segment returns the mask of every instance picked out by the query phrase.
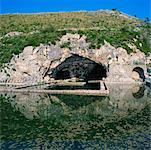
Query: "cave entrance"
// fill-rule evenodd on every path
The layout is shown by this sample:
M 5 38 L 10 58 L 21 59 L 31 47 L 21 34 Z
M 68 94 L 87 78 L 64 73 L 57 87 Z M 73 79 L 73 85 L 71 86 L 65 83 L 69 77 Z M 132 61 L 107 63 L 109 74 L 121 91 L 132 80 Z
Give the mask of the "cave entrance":
M 146 80 L 145 79 L 144 70 L 143 69 L 139 67 L 135 67 L 133 70 L 134 79 L 142 81 Z
M 64 79 L 70 79 L 75 77 L 79 79 L 81 79 L 85 81 L 92 80 L 102 80 L 102 79 L 107 77 L 107 71 L 106 67 L 101 64 L 96 63 L 96 62 L 91 60 L 87 58 L 76 55 L 74 55 L 68 58 L 58 66 L 54 69 L 53 69 L 52 73 L 52 77 L 57 80 Z
M 55 79 L 59 80 L 57 79 L 69 79 L 70 77 L 70 71 L 68 70 L 61 70 L 57 71 L 55 78 Z

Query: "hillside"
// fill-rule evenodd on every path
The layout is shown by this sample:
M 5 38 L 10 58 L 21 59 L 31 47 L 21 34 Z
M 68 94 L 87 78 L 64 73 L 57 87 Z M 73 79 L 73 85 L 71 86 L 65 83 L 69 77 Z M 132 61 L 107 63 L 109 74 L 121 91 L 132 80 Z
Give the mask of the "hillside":
M 150 36 L 150 25 L 148 22 L 144 22 L 135 17 L 131 17 L 127 15 L 114 10 L 115 11 L 111 11 L 105 10 L 107 11 L 85 12 L 79 12 L 57 13 L 33 14 L 14 14 L 0 15 L 1 24 L 0 25 L 0 35 L 1 39 L 0 46 L 0 67 L 4 63 L 8 62 L 14 54 L 18 54 L 22 51 L 25 46 L 37 46 L 41 43 L 46 44 L 52 43 L 53 44 L 60 39 L 61 36 L 67 33 L 77 33 L 81 35 L 87 35 L 87 42 L 91 42 L 90 48 L 95 49 L 100 48 L 100 46 L 104 44 L 104 40 L 105 40 L 115 47 L 122 47 L 126 49 L 130 54 L 133 50 L 127 45 L 129 44 L 133 45 L 134 44 L 142 51 L 146 53 L 146 54 L 151 51 L 150 48 L 149 38 Z M 9 33 L 16 31 L 19 34 L 15 36 L 11 36 Z

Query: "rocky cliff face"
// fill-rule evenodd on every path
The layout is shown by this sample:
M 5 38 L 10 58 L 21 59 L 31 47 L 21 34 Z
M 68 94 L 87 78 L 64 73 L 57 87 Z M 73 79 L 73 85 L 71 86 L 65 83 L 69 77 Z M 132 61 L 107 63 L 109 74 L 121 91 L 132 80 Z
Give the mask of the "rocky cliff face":
M 116 78 L 123 76 L 122 78 L 129 78 L 127 77 L 126 76 L 126 72 L 123 70 L 122 65 L 124 64 L 130 65 L 135 62 L 145 64 L 146 62 L 146 58 L 145 54 L 141 52 L 137 49 L 135 52 L 130 55 L 129 55 L 125 49 L 121 48 L 117 48 L 117 49 L 105 41 L 104 40 L 104 45 L 103 45 L 98 49 L 89 49 L 89 43 L 86 42 L 86 37 L 84 36 L 80 37 L 80 35 L 76 34 L 66 34 L 60 39 L 61 40 L 56 42 L 56 45 L 45 45 L 41 44 L 40 46 L 36 47 L 29 46 L 24 48 L 23 52 L 18 55 L 16 55 L 11 59 L 10 63 L 6 64 L 6 67 L 3 68 L 0 73 L 0 82 L 5 82 L 29 84 L 34 84 L 40 82 L 48 82 L 54 79 L 53 74 L 53 70 L 63 63 L 68 58 L 72 57 L 76 55 L 90 60 L 107 68 L 111 65 L 113 66 L 115 64 L 120 64 L 121 68 L 113 67 L 112 72 L 108 79 L 110 81 L 113 77 L 113 75 L 120 75 Z M 82 58 L 81 61 L 82 63 Z M 79 68 L 80 70 L 80 65 Z

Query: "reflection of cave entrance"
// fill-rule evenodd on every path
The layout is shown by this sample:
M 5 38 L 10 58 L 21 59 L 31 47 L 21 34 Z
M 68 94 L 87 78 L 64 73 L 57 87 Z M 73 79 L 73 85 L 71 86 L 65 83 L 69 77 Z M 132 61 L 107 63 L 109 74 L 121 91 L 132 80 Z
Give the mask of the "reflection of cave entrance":
M 144 86 L 140 87 L 141 88 L 137 91 L 139 92 L 133 93 L 132 93 L 134 97 L 134 98 L 139 99 L 144 97 L 144 95 L 145 87 Z
M 58 66 L 52 71 L 52 77 L 56 79 L 56 80 L 61 79 L 69 79 L 74 77 L 85 80 L 85 81 L 90 80 L 102 80 L 102 78 L 106 78 L 107 76 L 107 72 L 106 67 L 101 64 L 99 64 L 87 58 L 82 57 L 77 55 L 74 55 L 68 58 Z
M 137 67 L 133 69 L 133 72 L 137 73 L 139 76 L 139 80 L 140 80 L 144 81 L 145 79 L 144 70 L 141 68 L 139 67 Z

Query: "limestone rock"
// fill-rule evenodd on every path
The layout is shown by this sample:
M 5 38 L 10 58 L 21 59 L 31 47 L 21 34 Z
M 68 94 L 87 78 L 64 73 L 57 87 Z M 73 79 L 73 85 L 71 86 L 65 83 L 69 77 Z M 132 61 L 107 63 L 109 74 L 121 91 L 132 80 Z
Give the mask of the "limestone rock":
M 44 80 L 46 83 L 50 81 L 50 77 L 49 76 L 45 76 L 44 79 Z
M 14 31 L 15 32 L 10 32 L 5 35 L 5 37 L 11 37 L 18 36 L 24 33 L 20 32 Z
M 60 40 L 61 43 L 64 43 L 70 41 L 68 40 L 72 41 L 80 39 L 80 35 L 78 34 L 73 34 L 67 33 L 66 35 L 62 36 L 62 38 Z
M 139 73 L 135 71 L 133 71 L 132 74 L 132 79 L 136 80 L 136 81 L 140 79 Z
M 60 61 L 56 61 L 52 62 L 50 67 L 53 69 L 53 68 L 57 67 L 60 63 Z
M 62 56 L 62 49 L 56 46 L 52 46 L 50 51 L 48 53 L 48 59 L 52 60 L 56 60 L 61 58 Z
M 128 65 L 121 64 L 117 63 L 114 63 L 110 65 L 110 68 L 109 75 L 106 79 L 106 81 L 115 82 L 133 82 L 133 79 L 131 77 L 131 70 L 130 70 Z
M 1 72 L 0 73 L 0 82 L 6 82 L 8 79 L 9 78 L 7 74 L 3 71 Z
M 72 34 L 68 33 L 62 37 L 59 42 L 57 40 L 55 45 L 50 44 L 48 45 L 41 44 L 35 48 L 32 46 L 28 46 L 23 49 L 23 52 L 18 55 L 14 55 L 11 60 L 6 66 L 0 73 L 0 82 L 6 81 L 11 82 L 29 83 L 36 83 L 45 81 L 46 82 L 52 79 L 52 75 L 54 68 L 61 66 L 62 63 L 73 56 L 78 56 L 89 59 L 110 68 L 107 79 L 105 80 L 112 81 L 121 81 L 119 82 L 125 81 L 129 82 L 134 80 L 131 77 L 132 70 L 131 72 L 129 65 L 137 63 L 146 64 L 146 58 L 145 54 L 141 52 L 137 49 L 131 55 L 127 54 L 126 50 L 122 48 L 116 48 L 106 41 L 105 40 L 103 45 L 98 49 L 89 49 L 90 43 L 86 43 L 86 36 L 82 36 L 82 37 L 78 34 Z M 78 67 L 87 68 L 86 64 L 84 64 L 78 60 L 78 63 L 71 63 L 69 68 L 73 70 L 70 72 L 75 72 L 79 69 L 73 69 L 77 65 Z M 66 42 L 70 42 L 70 48 L 61 48 L 61 45 Z M 147 63 L 149 64 L 151 60 L 149 55 L 147 59 Z M 81 74 L 80 69 L 78 73 L 83 77 L 84 70 Z M 91 71 L 93 66 L 91 64 L 89 67 L 89 71 Z M 136 79 L 137 75 L 133 73 L 133 78 Z M 65 67 L 61 69 L 66 69 Z M 127 68 L 124 66 L 127 65 Z
M 16 70 L 17 70 L 22 73 L 30 74 L 30 75 L 39 71 L 40 67 L 41 66 L 38 66 L 36 61 L 18 61 L 16 64 Z
M 23 51 L 23 54 L 27 56 L 27 55 L 31 55 L 33 52 L 33 46 L 27 46 L 29 47 L 25 47 Z
M 145 64 L 146 62 L 146 57 L 144 53 L 139 50 L 138 49 L 135 53 L 131 53 L 131 55 L 130 60 L 131 64 Z
M 126 50 L 122 48 L 117 48 L 118 54 L 117 58 L 118 56 L 118 61 L 121 65 L 122 64 L 129 62 L 129 56 Z
M 43 67 L 48 68 L 50 67 L 51 61 L 48 59 L 44 61 L 43 66 Z
M 14 83 L 23 83 L 23 74 L 20 72 L 16 72 L 16 71 L 12 73 L 10 79 L 9 77 L 9 82 Z
M 16 69 L 23 73 L 29 73 L 30 70 L 29 69 L 28 63 L 27 65 L 25 62 L 26 61 L 18 61 L 16 64 Z

